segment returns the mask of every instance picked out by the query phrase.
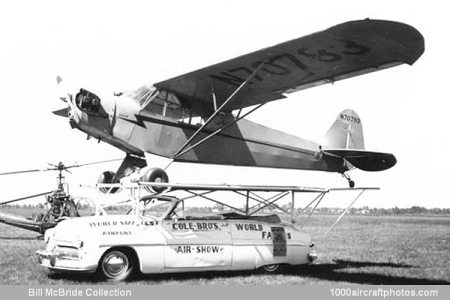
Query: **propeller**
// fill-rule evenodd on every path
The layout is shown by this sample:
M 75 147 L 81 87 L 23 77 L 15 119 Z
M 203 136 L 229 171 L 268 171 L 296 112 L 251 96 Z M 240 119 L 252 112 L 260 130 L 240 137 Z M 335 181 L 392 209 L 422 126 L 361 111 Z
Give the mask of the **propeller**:
M 7 175 L 19 174 L 24 173 L 40 172 L 53 171 L 65 171 L 69 173 L 68 169 L 81 167 L 84 166 L 103 163 L 111 162 L 115 161 L 124 160 L 121 158 L 119 159 L 112 159 L 100 161 L 86 163 L 80 164 L 75 164 L 67 166 L 60 162 L 57 164 L 47 164 L 51 167 L 44 169 L 35 169 L 16 171 L 6 172 L 0 173 L 0 176 Z
M 56 81 L 58 89 L 58 98 L 62 101 L 66 103 L 69 102 L 68 100 L 72 95 L 66 91 L 64 90 L 62 82 L 63 81 L 61 76 L 58 75 L 56 78 Z
M 59 100 L 63 101 L 63 102 L 67 103 L 68 107 L 61 109 L 53 111 L 54 114 L 60 116 L 65 117 L 69 117 L 69 114 L 71 111 L 74 112 L 73 96 L 64 86 L 62 77 L 58 75 L 56 78 L 57 88 L 58 92 L 57 93 Z

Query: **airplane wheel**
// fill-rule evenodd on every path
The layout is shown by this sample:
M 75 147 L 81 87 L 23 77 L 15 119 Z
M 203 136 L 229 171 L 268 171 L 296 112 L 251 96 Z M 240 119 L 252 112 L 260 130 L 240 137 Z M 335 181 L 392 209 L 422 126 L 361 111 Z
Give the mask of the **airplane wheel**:
M 278 264 L 270 264 L 272 265 L 267 265 L 262 267 L 263 270 L 268 273 L 275 273 L 280 270 L 280 265 Z
M 349 186 L 350 188 L 354 188 L 355 184 L 356 183 L 352 180 L 349 181 Z
M 114 183 L 113 181 L 115 174 L 114 172 L 110 171 L 106 171 L 101 174 L 100 175 L 97 181 L 97 183 L 103 184 Z M 115 193 L 120 189 L 117 187 L 113 188 L 101 187 L 99 190 L 103 193 Z
M 142 181 L 147 182 L 164 183 L 168 183 L 169 179 L 167 174 L 163 169 L 157 168 L 154 168 L 147 170 L 143 176 L 141 178 Z M 160 193 L 164 192 L 167 188 L 163 187 L 146 187 L 146 191 Z
M 100 262 L 99 269 L 101 276 L 110 281 L 121 281 L 125 280 L 130 277 L 133 272 L 134 267 L 132 258 L 129 254 L 122 250 L 111 250 L 105 254 L 102 258 Z

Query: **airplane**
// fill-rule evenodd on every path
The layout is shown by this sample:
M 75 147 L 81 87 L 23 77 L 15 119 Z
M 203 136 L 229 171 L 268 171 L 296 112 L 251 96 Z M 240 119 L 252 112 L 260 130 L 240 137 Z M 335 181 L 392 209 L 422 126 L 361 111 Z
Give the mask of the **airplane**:
M 394 154 L 365 151 L 361 119 L 355 112 L 348 109 L 341 112 L 326 134 L 323 143 L 312 142 L 250 121 L 244 118 L 262 106 L 272 101 L 285 98 L 289 93 L 396 66 L 405 63 L 411 65 L 424 53 L 424 38 L 415 28 L 399 22 L 367 19 L 343 23 L 319 32 L 257 51 L 182 75 L 134 90 L 100 96 L 83 88 L 62 93 L 59 98 L 68 104 L 67 108 L 55 111 L 56 115 L 68 117 L 71 126 L 100 141 L 105 142 L 125 152 L 126 156 L 116 172 L 106 171 L 100 175 L 99 183 L 114 183 L 133 172 L 139 170 L 143 181 L 169 182 L 165 170 L 151 167 L 153 163 L 147 154 L 154 154 L 180 162 L 294 169 L 323 171 L 340 173 L 347 179 L 350 187 L 356 186 L 346 171 L 356 168 L 366 171 L 380 171 L 388 169 L 397 164 Z M 62 78 L 58 76 L 57 81 L 60 86 Z

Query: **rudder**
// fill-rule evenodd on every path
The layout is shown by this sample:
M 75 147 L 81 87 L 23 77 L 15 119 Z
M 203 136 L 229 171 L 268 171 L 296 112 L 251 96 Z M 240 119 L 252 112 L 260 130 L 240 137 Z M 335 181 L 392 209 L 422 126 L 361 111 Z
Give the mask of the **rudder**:
M 397 161 L 394 155 L 389 153 L 373 152 L 364 150 L 364 143 L 361 118 L 352 110 L 346 109 L 339 114 L 336 120 L 327 132 L 323 140 L 322 153 L 329 157 L 338 157 L 344 159 L 344 161 L 351 164 L 350 168 L 352 166 L 365 171 L 380 171 L 388 169 L 395 165 Z
M 325 135 L 323 141 L 323 148 L 344 149 L 353 149 L 364 150 L 364 141 L 362 128 L 362 124 L 361 120 L 354 110 L 346 109 L 339 114 L 333 124 L 329 129 Z

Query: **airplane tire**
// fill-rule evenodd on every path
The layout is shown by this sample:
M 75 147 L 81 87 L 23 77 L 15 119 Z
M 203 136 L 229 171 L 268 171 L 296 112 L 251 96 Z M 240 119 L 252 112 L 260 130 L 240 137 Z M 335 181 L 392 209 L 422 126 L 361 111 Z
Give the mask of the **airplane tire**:
M 110 171 L 106 171 L 102 173 L 101 173 L 97 181 L 97 183 L 103 184 L 114 183 L 113 181 L 115 174 L 115 172 Z M 98 189 L 103 193 L 110 193 L 114 194 L 114 193 L 118 192 L 119 188 L 118 187 L 112 188 L 102 187 Z
M 148 170 L 147 170 L 143 176 L 141 178 L 142 181 L 147 182 L 164 183 L 168 183 L 169 179 L 167 174 L 163 169 L 157 168 L 152 168 Z M 163 187 L 146 187 L 146 191 L 160 193 L 164 192 L 167 188 Z
M 114 249 L 105 253 L 101 259 L 98 268 L 100 275 L 105 279 L 109 281 L 115 281 L 113 282 L 123 281 L 129 278 L 133 274 L 134 268 L 134 263 L 133 256 L 127 251 L 120 249 Z

